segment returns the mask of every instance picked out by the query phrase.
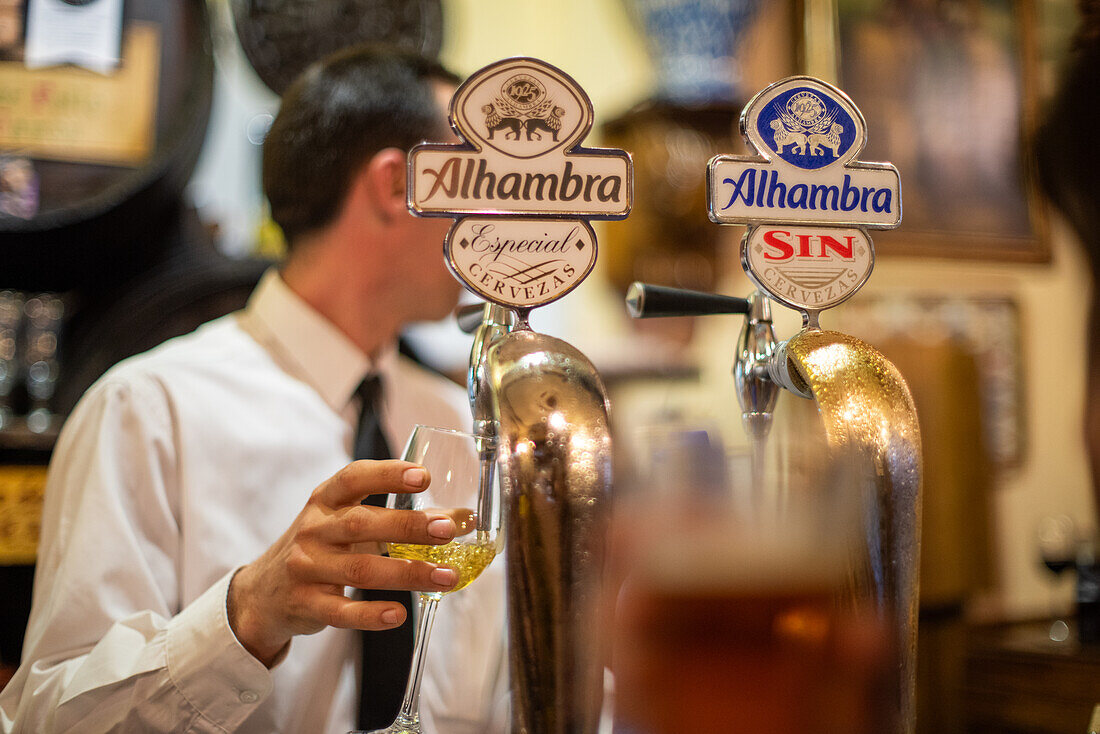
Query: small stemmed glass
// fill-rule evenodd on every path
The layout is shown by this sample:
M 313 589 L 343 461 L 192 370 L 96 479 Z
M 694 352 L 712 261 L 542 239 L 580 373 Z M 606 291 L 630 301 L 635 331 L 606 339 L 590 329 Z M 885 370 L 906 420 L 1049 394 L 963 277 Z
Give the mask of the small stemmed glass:
M 1039 521 L 1036 533 L 1036 539 L 1040 557 L 1044 566 L 1058 579 L 1064 571 L 1072 567 L 1076 560 L 1078 538 L 1075 523 L 1067 514 L 1045 516 Z M 1056 598 L 1057 589 L 1052 584 L 1051 591 L 1051 615 L 1055 618 L 1052 622 L 1049 632 L 1050 639 L 1060 642 L 1068 639 L 1069 629 L 1065 621 L 1057 618 L 1059 611 Z
M 419 711 L 419 692 L 424 670 L 425 655 L 437 604 L 444 594 L 463 589 L 480 575 L 502 548 L 499 484 L 493 477 L 494 451 L 488 439 L 457 431 L 416 425 L 401 458 L 426 467 L 431 475 L 430 487 L 419 493 L 390 495 L 387 506 L 394 509 L 441 512 L 451 516 L 456 525 L 456 536 L 450 543 L 439 545 L 388 544 L 389 555 L 394 558 L 429 561 L 454 568 L 459 573 L 459 580 L 449 592 L 418 592 L 418 621 L 411 669 L 400 711 L 390 727 L 368 734 L 422 734 Z

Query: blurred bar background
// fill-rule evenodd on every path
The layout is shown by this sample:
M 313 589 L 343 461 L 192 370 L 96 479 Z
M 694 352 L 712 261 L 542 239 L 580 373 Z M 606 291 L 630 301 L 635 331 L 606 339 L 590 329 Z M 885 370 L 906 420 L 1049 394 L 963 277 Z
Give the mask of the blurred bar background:
M 570 298 L 534 313 L 535 328 L 571 342 L 592 359 L 607 382 L 617 423 L 678 419 L 715 422 L 737 436 L 740 417 L 729 372 L 739 323 L 736 318 L 629 320 L 621 300 L 631 280 L 744 296 L 752 290 L 736 259 L 742 227 L 719 227 L 706 220 L 703 170 L 717 153 L 746 153 L 736 119 L 753 93 L 788 74 L 809 73 L 840 85 L 867 117 L 869 142 L 860 159 L 891 161 L 901 172 L 905 216 L 898 231 L 873 234 L 879 258 L 873 276 L 856 298 L 823 316 L 823 324 L 875 344 L 909 380 L 921 416 L 925 461 L 918 732 L 1084 732 L 1099 695 L 1100 643 L 1072 635 L 1051 640 L 1051 618 L 1074 619 L 1077 573 L 1054 573 L 1040 541 L 1044 518 L 1069 517 L 1076 541 L 1096 540 L 1098 513 L 1082 429 L 1092 279 L 1077 236 L 1035 189 L 1030 139 L 1056 86 L 1081 14 L 1073 0 L 562 0 L 551 4 L 477 0 L 370 2 L 126 1 L 121 69 L 97 82 L 96 93 L 111 98 L 110 82 L 139 84 L 130 104 L 152 110 L 144 144 L 110 158 L 92 156 L 69 136 L 25 133 L 19 125 L 72 114 L 57 96 L 54 112 L 22 108 L 20 98 L 82 82 L 84 69 L 26 69 L 21 60 L 25 2 L 6 0 L 0 3 L 0 583 L 0 686 L 16 664 L 29 601 L 44 467 L 63 418 L 84 389 L 112 363 L 239 306 L 281 245 L 258 188 L 260 147 L 286 80 L 321 52 L 318 37 L 337 45 L 371 38 L 406 43 L 438 56 L 461 76 L 511 54 L 539 57 L 571 74 L 592 97 L 598 120 L 586 144 L 625 148 L 634 155 L 636 206 L 627 221 L 595 225 L 601 248 L 596 273 Z M 426 361 L 462 382 L 470 340 L 451 321 L 415 328 L 407 337 Z M 776 332 L 789 337 L 799 326 L 795 314 L 777 313 Z M 777 417 L 806 408 L 786 398 Z M 119 75 L 146 69 L 146 86 Z M 1039 689 L 1033 671 L 1051 671 Z

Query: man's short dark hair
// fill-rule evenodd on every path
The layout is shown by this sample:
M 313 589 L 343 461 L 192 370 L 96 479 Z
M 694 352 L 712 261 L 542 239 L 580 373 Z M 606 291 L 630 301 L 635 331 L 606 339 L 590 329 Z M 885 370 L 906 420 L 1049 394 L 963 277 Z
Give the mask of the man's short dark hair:
M 439 139 L 446 129 L 433 88 L 433 82 L 457 83 L 457 78 L 436 62 L 409 52 L 372 45 L 345 49 L 310 66 L 285 92 L 280 110 L 265 140 L 263 151 L 263 189 L 269 201 L 273 220 L 283 229 L 289 248 L 297 238 L 331 223 L 344 203 L 352 177 L 371 156 L 389 146 L 405 150 L 426 139 Z

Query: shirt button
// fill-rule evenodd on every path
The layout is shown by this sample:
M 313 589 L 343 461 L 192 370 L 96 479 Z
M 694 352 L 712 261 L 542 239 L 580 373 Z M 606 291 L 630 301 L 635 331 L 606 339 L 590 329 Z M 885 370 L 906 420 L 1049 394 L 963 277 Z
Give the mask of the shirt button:
M 255 691 L 249 690 L 245 690 L 239 693 L 239 700 L 243 703 L 248 704 L 252 704 L 258 701 L 259 695 Z

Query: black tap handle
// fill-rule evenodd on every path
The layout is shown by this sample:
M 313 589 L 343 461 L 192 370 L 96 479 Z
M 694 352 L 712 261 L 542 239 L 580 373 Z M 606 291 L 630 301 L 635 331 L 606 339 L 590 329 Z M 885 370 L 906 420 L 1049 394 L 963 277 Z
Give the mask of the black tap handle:
M 627 310 L 633 318 L 640 318 L 707 315 L 732 313 L 745 314 L 749 313 L 749 303 L 747 299 L 635 282 L 629 287 L 626 297 Z

